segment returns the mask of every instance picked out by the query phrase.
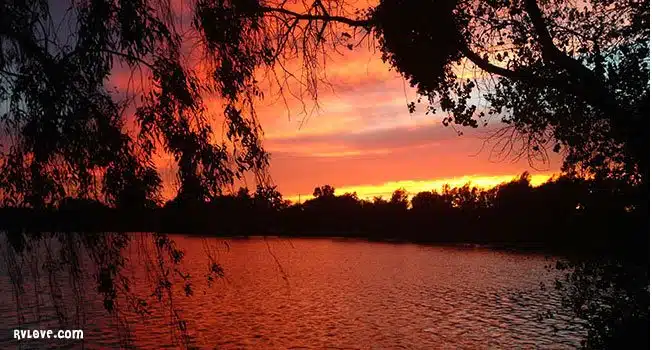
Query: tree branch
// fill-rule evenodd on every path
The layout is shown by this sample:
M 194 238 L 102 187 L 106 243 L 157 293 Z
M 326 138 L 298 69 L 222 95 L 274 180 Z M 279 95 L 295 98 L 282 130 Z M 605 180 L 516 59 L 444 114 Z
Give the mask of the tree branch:
M 108 49 L 102 49 L 101 51 L 109 54 L 121 57 L 128 60 L 132 60 L 144 65 L 150 69 L 155 71 L 155 68 L 153 64 L 146 61 L 138 57 L 121 52 Z
M 553 39 L 546 26 L 541 9 L 538 6 L 536 0 L 525 0 L 525 4 L 526 10 L 532 22 L 541 47 L 544 59 L 556 64 L 567 71 L 567 73 L 577 81 L 569 83 L 579 86 L 574 90 L 580 94 L 578 96 L 583 98 L 588 102 L 603 110 L 615 124 L 621 124 L 617 117 L 618 114 L 625 112 L 604 84 L 603 80 L 599 77 L 590 69 L 585 66 L 580 62 L 564 53 L 554 44 Z
M 586 88 L 563 77 L 553 78 L 546 78 L 530 73 L 522 71 L 516 71 L 494 65 L 474 52 L 467 45 L 463 45 L 459 48 L 463 55 L 481 69 L 489 73 L 497 75 L 506 78 L 526 82 L 534 86 L 542 88 L 553 88 L 561 90 L 569 94 L 586 100 L 590 103 L 601 107 L 598 103 L 608 103 L 605 101 L 596 102 L 586 96 Z
M 259 9 L 260 12 L 265 13 L 279 13 L 291 16 L 298 20 L 306 20 L 310 21 L 314 20 L 318 20 L 326 22 L 336 22 L 346 24 L 355 27 L 359 27 L 370 28 L 372 24 L 372 20 L 358 20 L 345 17 L 341 16 L 333 16 L 326 13 L 321 15 L 315 14 L 305 14 L 299 13 L 282 8 L 274 8 L 262 6 Z
M 485 71 L 489 73 L 499 75 L 508 78 L 519 80 L 532 80 L 539 79 L 535 75 L 523 72 L 512 71 L 512 70 L 494 65 L 474 52 L 466 45 L 461 45 L 460 50 L 464 56 L 468 58 L 472 62 L 480 68 Z

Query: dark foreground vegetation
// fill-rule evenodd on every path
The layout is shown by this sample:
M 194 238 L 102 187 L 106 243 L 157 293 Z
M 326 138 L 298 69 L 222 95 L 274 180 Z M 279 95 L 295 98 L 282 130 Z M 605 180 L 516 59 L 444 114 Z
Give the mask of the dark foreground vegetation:
M 313 199 L 293 204 L 286 200 L 273 188 L 259 187 L 253 194 L 243 187 L 236 194 L 220 196 L 209 202 L 190 201 L 177 198 L 161 207 L 135 210 L 117 210 L 91 200 L 64 200 L 58 208 L 47 211 L 12 208 L 0 209 L 0 225 L 11 232 L 48 231 L 105 232 L 109 231 L 181 233 L 222 236 L 275 235 L 309 237 L 325 236 L 407 241 L 429 243 L 471 243 L 523 249 L 530 248 L 573 254 L 588 253 L 609 254 L 647 258 L 649 225 L 644 192 L 633 186 L 620 186 L 618 182 L 606 180 L 587 180 L 565 176 L 552 179 L 540 186 L 532 187 L 528 173 L 524 173 L 518 178 L 490 189 L 481 189 L 467 185 L 457 188 L 444 187 L 441 191 L 421 192 L 410 198 L 405 190 L 397 189 L 388 200 L 378 197 L 371 200 L 359 199 L 355 193 L 335 194 L 335 189 L 328 185 L 315 188 Z

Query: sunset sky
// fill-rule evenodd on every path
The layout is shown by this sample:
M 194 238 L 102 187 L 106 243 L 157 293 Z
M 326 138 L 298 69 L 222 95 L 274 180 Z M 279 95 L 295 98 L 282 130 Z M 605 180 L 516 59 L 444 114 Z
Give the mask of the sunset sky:
M 360 197 L 385 195 L 402 186 L 412 193 L 423 190 L 438 189 L 442 183 L 461 184 L 468 181 L 487 186 L 507 181 L 527 169 L 533 175 L 533 183 L 540 183 L 560 168 L 560 157 L 552 158 L 549 164 L 538 164 L 539 171 L 530 167 L 526 159 L 513 163 L 511 159 L 503 160 L 491 155 L 490 146 L 483 147 L 483 142 L 496 125 L 475 129 L 461 129 L 465 134 L 459 137 L 453 128 L 442 126 L 441 116 L 425 115 L 422 109 L 413 114 L 408 113 L 407 104 L 417 95 L 396 72 L 390 71 L 377 54 L 365 48 L 335 56 L 327 66 L 327 75 L 333 86 L 332 92 L 324 88 L 319 97 L 320 110 L 307 118 L 290 108 L 290 117 L 284 102 L 262 101 L 259 113 L 265 134 L 265 146 L 272 156 L 271 170 L 274 181 L 285 196 L 309 198 L 314 186 L 326 184 L 334 186 L 339 193 L 356 191 Z
M 325 65 L 325 75 L 331 86 L 324 85 L 319 91 L 319 109 L 313 111 L 314 104 L 304 99 L 310 112 L 304 114 L 300 100 L 287 96 L 285 100 L 268 90 L 265 99 L 258 102 L 257 113 L 265 133 L 264 146 L 271 155 L 271 175 L 282 194 L 289 199 L 310 198 L 315 186 L 329 184 L 336 188 L 336 193 L 355 192 L 362 198 L 380 195 L 387 197 L 394 189 L 402 187 L 413 193 L 424 190 L 439 189 L 444 182 L 459 186 L 468 181 L 479 185 L 488 186 L 509 180 L 526 170 L 533 174 L 533 184 L 541 183 L 560 168 L 560 157 L 553 153 L 548 164 L 537 164 L 537 169 L 531 168 L 525 158 L 517 162 L 491 157 L 490 146 L 483 147 L 483 142 L 496 125 L 474 129 L 459 129 L 465 133 L 459 137 L 453 128 L 442 126 L 441 115 L 425 115 L 423 107 L 413 114 L 408 113 L 407 104 L 415 99 L 416 94 L 402 78 L 380 59 L 380 55 L 367 47 L 362 47 L 352 51 L 331 54 Z M 128 80 L 126 74 L 117 72 L 111 80 L 114 85 L 123 88 Z M 215 113 L 221 113 L 221 105 L 212 97 L 208 97 L 209 106 L 214 106 Z M 160 167 L 165 168 L 172 164 L 171 160 L 160 160 Z M 255 184 L 247 184 L 249 188 L 255 188 Z

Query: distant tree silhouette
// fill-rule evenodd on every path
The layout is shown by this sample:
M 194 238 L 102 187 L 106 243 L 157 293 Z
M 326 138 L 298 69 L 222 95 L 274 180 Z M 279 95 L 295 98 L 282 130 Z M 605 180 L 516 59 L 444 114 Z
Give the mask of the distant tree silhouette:
M 475 210 L 479 208 L 480 203 L 479 194 L 480 190 L 476 187 L 471 187 L 471 183 L 467 183 L 461 187 L 455 188 L 450 191 L 451 203 L 454 207 L 459 208 L 463 208 L 471 210 Z
M 287 206 L 287 202 L 283 200 L 282 194 L 278 191 L 276 186 L 270 186 L 258 185 L 255 193 L 253 198 L 257 206 L 264 208 L 264 210 L 281 210 Z
M 316 187 L 313 192 L 313 196 L 317 198 L 326 197 L 324 198 L 334 197 L 334 194 L 335 190 L 332 186 L 328 185 L 324 185 L 320 187 Z
M 452 206 L 450 202 L 446 200 L 443 196 L 435 191 L 428 192 L 420 192 L 415 195 L 411 200 L 411 206 L 413 211 L 420 212 L 445 212 L 449 210 Z
M 519 208 L 522 208 L 527 205 L 530 201 L 529 199 L 532 188 L 530 184 L 531 177 L 528 172 L 524 172 L 519 178 L 513 181 L 497 186 L 496 191 L 495 205 L 498 209 L 516 214 L 520 211 Z
M 395 208 L 401 210 L 407 210 L 408 208 L 409 201 L 408 200 L 408 194 L 406 190 L 402 188 L 394 191 L 391 196 L 389 203 Z
M 240 200 L 246 201 L 251 199 L 250 192 L 249 194 L 249 189 L 246 187 L 240 187 L 237 192 L 236 197 Z
M 359 200 L 357 193 L 358 192 L 347 192 L 342 195 L 339 197 L 350 199 L 351 201 L 355 201 L 358 202 Z
M 387 201 L 380 196 L 374 196 L 372 202 L 375 205 L 382 205 L 387 203 Z

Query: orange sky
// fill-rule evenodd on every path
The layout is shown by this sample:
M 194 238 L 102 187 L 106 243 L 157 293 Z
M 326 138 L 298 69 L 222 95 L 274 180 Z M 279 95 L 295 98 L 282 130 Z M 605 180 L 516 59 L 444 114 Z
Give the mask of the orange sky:
M 560 168 L 560 157 L 552 158 L 549 164 L 539 164 L 533 170 L 525 159 L 515 163 L 509 159 L 502 161 L 491 156 L 489 147 L 483 148 L 483 141 L 492 128 L 461 129 L 465 134 L 459 137 L 452 128 L 441 125 L 441 116 L 425 115 L 422 110 L 410 115 L 406 106 L 416 95 L 397 73 L 390 71 L 377 55 L 364 48 L 353 52 L 345 52 L 343 56 L 333 56 L 327 67 L 327 74 L 333 85 L 333 92 L 326 89 L 320 94 L 320 110 L 307 120 L 292 109 L 289 121 L 286 106 L 282 103 L 263 102 L 259 111 L 265 135 L 265 146 L 272 155 L 271 171 L 275 182 L 286 197 L 309 196 L 316 185 L 329 184 L 344 191 L 357 191 L 360 197 L 387 194 L 402 186 L 411 192 L 438 189 L 442 181 L 459 184 L 469 181 L 483 185 L 496 184 L 510 179 L 527 169 L 535 176 L 533 183 L 548 177 Z
M 341 191 L 358 192 L 359 196 L 387 195 L 401 186 L 411 192 L 438 189 L 443 181 L 453 184 L 469 181 L 487 186 L 505 181 L 528 169 L 538 183 L 560 169 L 560 158 L 555 154 L 549 164 L 538 164 L 540 170 L 532 169 L 525 159 L 515 163 L 509 160 L 499 161 L 491 158 L 488 147 L 483 148 L 483 139 L 492 128 L 462 129 L 464 136 L 458 136 L 453 129 L 442 125 L 440 116 L 427 116 L 419 109 L 412 115 L 408 113 L 407 103 L 414 100 L 415 93 L 401 77 L 380 60 L 379 55 L 366 48 L 361 48 L 354 51 L 345 51 L 342 56 L 334 52 L 326 65 L 325 73 L 332 86 L 323 86 L 319 93 L 319 110 L 308 115 L 301 113 L 301 105 L 298 100 L 289 98 L 286 103 L 269 92 L 266 99 L 258 102 L 257 112 L 265 134 L 264 145 L 271 154 L 271 176 L 285 198 L 295 199 L 300 195 L 305 199 L 317 185 L 330 184 Z M 124 74 L 115 74 L 112 84 L 123 87 L 126 81 Z M 220 113 L 219 102 L 208 101 L 215 106 L 216 113 Z M 160 166 L 166 168 L 166 163 L 162 162 Z

